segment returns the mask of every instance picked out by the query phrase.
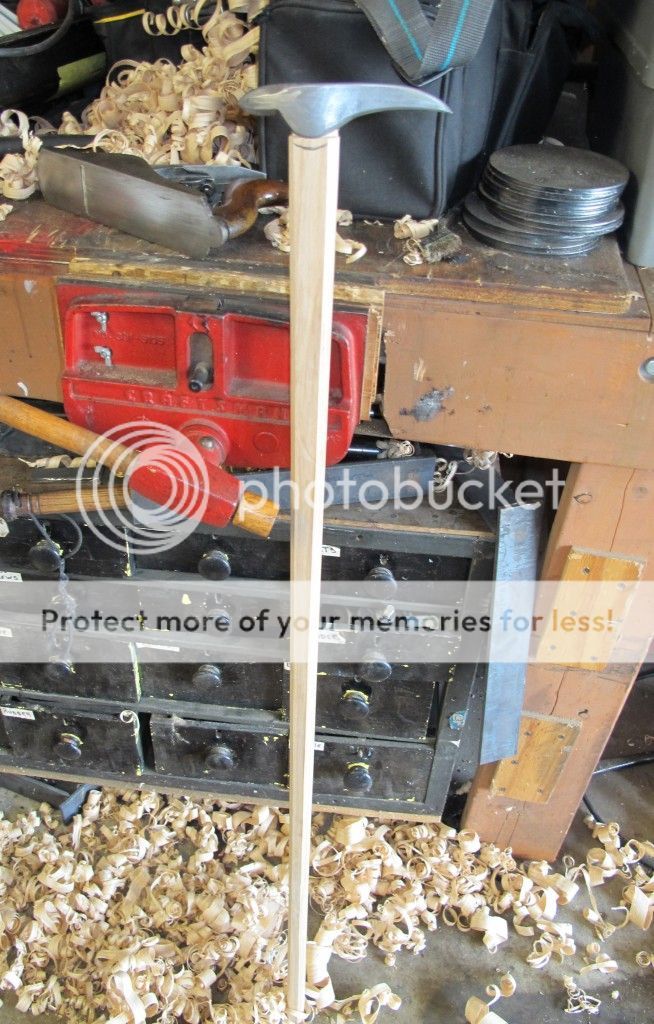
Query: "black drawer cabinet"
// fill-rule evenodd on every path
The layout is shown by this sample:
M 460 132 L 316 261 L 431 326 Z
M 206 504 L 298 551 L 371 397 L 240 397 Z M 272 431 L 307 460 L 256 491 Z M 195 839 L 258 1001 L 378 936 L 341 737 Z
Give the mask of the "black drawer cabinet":
M 141 773 L 143 766 L 138 715 L 131 710 L 108 714 L 96 712 L 88 713 L 43 703 L 8 701 L 3 697 L 0 703 L 2 729 L 2 744 L 0 748 L 0 761 L 21 766 L 52 769 L 63 772 L 115 772 L 127 776 Z
M 290 519 L 282 512 L 266 541 L 229 526 L 221 530 L 200 524 L 180 545 L 152 556 L 119 541 L 117 549 L 103 540 L 79 517 L 46 517 L 15 521 L 0 540 L 0 572 L 11 585 L 0 633 L 0 767 L 81 780 L 114 780 L 184 792 L 197 791 L 237 799 L 284 799 L 288 784 L 289 670 L 281 661 L 288 655 L 267 635 L 239 634 L 233 617 L 259 613 L 262 601 L 283 600 L 289 572 Z M 321 631 L 315 741 L 315 800 L 321 804 L 361 810 L 441 814 L 453 780 L 458 786 L 472 780 L 480 747 L 485 670 L 457 661 L 458 638 L 435 633 L 418 654 L 411 636 L 367 633 L 365 625 L 349 622 L 340 629 Z M 402 581 L 461 581 L 490 579 L 500 541 L 478 516 L 463 509 L 434 509 L 425 504 L 405 512 L 388 505 L 374 512 L 358 507 L 327 510 L 323 536 L 324 615 L 347 610 L 353 615 L 403 610 Z M 56 594 L 69 581 L 119 579 L 136 588 L 125 600 L 135 607 L 151 608 L 150 600 L 165 598 L 169 624 L 149 624 L 134 635 L 102 639 L 96 656 L 97 636 L 76 634 L 68 651 L 43 633 L 33 638 L 38 657 L 25 664 L 24 634 L 12 633 L 13 623 L 27 623 L 22 602 L 33 598 L 21 581 L 57 581 Z M 205 614 L 228 627 L 196 633 L 174 625 Z M 31 440 L 17 450 L 33 461 L 42 454 Z M 339 585 L 349 580 L 347 601 L 338 602 Z M 378 584 L 371 604 L 367 581 Z M 226 581 L 246 581 L 233 593 Z M 257 656 L 270 658 L 266 663 L 250 663 Z M 259 581 L 270 581 L 267 595 Z
M 279 711 L 282 707 L 283 667 L 278 664 L 259 664 L 221 663 L 213 661 L 200 662 L 196 664 L 139 662 L 141 697 L 162 700 L 174 700 L 205 704 Z
M 286 735 L 274 729 L 269 732 L 250 730 L 238 730 L 211 722 L 187 720 L 183 718 L 151 715 L 150 730 L 156 771 L 162 774 L 195 778 L 213 778 L 227 783 L 236 782 L 247 784 L 258 783 L 269 785 L 285 786 L 288 756 Z

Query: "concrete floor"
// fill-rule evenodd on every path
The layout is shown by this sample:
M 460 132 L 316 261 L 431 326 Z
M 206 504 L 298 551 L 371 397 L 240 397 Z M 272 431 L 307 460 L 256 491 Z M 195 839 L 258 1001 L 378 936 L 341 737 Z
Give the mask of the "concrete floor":
M 399 954 L 396 967 L 389 970 L 376 950 L 358 965 L 334 960 L 332 975 L 339 999 L 385 980 L 402 999 L 402 1007 L 398 1012 L 382 1011 L 379 1024 L 457 1024 L 464 1021 L 464 1006 L 469 995 L 484 996 L 485 987 L 510 970 L 519 985 L 516 994 L 493 1008 L 510 1024 L 559 1024 L 572 1020 L 564 1011 L 566 1000 L 562 979 L 583 965 L 584 946 L 594 938 L 580 913 L 586 903 L 580 893 L 577 909 L 560 913 L 559 919 L 574 922 L 578 954 L 563 964 L 556 963 L 538 971 L 526 965 L 525 958 L 530 949 L 530 939 L 516 936 L 509 927 L 510 940 L 493 956 L 487 953 L 478 935 L 465 934 L 443 926 L 429 936 L 426 950 L 421 955 Z M 585 977 L 581 987 L 603 1001 L 598 1017 L 580 1014 L 579 1021 L 597 1020 L 599 1024 L 651 1024 L 654 971 L 637 967 L 633 959 L 640 949 L 654 950 L 654 936 L 629 927 L 615 934 L 603 947 L 620 965 L 620 973 L 606 977 L 595 973 Z M 653 764 L 599 777 L 592 785 L 589 795 L 604 818 L 621 822 L 625 837 L 654 838 L 654 817 L 649 800 L 654 778 Z M 564 850 L 579 859 L 593 842 L 579 813 Z M 0 809 L 9 815 L 31 805 L 29 801 L 0 790 Z M 622 882 L 602 888 L 597 897 L 602 910 L 618 904 Z M 27 1024 L 28 1018 L 14 1010 L 7 996 L 0 1012 L 0 1024 Z M 41 1017 L 42 1024 L 60 1024 L 60 1019 L 49 1015 Z

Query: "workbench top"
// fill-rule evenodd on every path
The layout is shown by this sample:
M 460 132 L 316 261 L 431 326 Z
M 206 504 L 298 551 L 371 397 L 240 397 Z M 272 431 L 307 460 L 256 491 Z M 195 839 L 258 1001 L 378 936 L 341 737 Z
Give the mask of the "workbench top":
M 604 238 L 597 249 L 585 256 L 566 259 L 503 253 L 480 244 L 455 220 L 451 226 L 462 237 L 463 250 L 452 260 L 412 267 L 402 261 L 402 243 L 393 237 L 392 225 L 358 221 L 342 231 L 367 245 L 368 252 L 361 260 L 348 265 L 343 256 L 337 256 L 337 283 L 345 297 L 378 300 L 387 294 L 476 302 L 508 303 L 512 306 L 616 315 L 625 321 L 635 321 L 640 330 L 649 314 L 636 271 L 622 261 L 615 238 Z M 0 227 L 0 250 L 4 258 L 65 263 L 73 274 L 94 268 L 96 274 L 104 267 L 108 276 L 123 275 L 126 264 L 140 271 L 138 276 L 153 280 L 172 275 L 181 283 L 234 275 L 257 277 L 263 291 L 287 293 L 288 255 L 274 249 L 263 235 L 264 217 L 252 232 L 230 243 L 213 258 L 196 261 L 71 214 L 59 211 L 36 197 L 17 205 Z

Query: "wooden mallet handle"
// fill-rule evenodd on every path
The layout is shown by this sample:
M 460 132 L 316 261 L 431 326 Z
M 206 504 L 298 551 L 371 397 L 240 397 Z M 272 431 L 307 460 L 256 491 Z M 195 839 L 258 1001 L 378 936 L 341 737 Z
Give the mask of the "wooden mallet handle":
M 139 452 L 24 402 L 7 396 L 0 396 L 0 422 L 69 451 L 84 456 L 93 445 L 93 458 L 125 475 L 131 469 L 130 485 L 137 493 L 161 505 L 167 504 L 173 487 L 172 474 L 177 473 L 180 486 L 188 486 L 188 480 L 182 478 L 182 468 L 171 465 L 165 470 L 148 465 L 146 460 L 139 462 Z M 205 493 L 206 502 L 201 521 L 214 526 L 226 526 L 233 518 L 236 525 L 261 537 L 268 536 L 277 516 L 278 508 L 273 502 L 263 501 L 243 491 L 241 482 L 221 468 L 207 464 L 208 486 Z

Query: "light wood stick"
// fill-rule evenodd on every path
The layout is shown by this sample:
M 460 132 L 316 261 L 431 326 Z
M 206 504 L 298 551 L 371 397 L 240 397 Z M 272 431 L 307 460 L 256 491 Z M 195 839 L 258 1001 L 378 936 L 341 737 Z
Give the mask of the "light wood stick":
M 290 746 L 289 774 L 290 844 L 287 1004 L 289 1014 L 302 1020 L 305 1006 L 308 909 L 319 620 L 328 397 L 331 347 L 339 148 L 337 132 L 315 139 L 289 137 L 290 223 L 291 393 L 291 476 L 295 491 L 291 517 Z M 301 620 L 309 623 L 306 629 L 300 628 Z
M 84 456 L 91 446 L 95 445 L 94 456 L 97 461 L 103 458 L 104 463 L 108 468 L 120 464 L 121 473 L 125 474 L 131 462 L 135 460 L 138 454 L 125 446 L 36 407 L 7 396 L 0 396 L 0 422 L 66 450 Z

